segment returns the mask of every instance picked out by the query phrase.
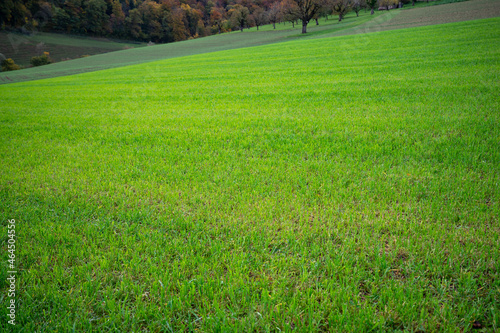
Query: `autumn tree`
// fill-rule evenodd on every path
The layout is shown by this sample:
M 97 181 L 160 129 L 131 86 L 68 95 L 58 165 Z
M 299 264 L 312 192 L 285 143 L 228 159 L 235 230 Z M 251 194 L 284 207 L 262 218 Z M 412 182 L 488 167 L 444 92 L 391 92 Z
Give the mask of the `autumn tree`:
M 239 28 L 242 33 L 244 28 L 248 23 L 250 14 L 248 8 L 238 4 L 231 6 L 232 7 L 228 12 L 229 15 L 233 24 L 239 27 Z
M 117 35 L 122 36 L 125 34 L 124 27 L 125 29 L 125 14 L 123 11 L 121 3 L 117 0 L 112 1 L 112 13 L 110 16 L 110 20 L 112 32 Z
M 55 8 L 53 20 L 55 24 L 55 29 L 65 31 L 68 33 L 74 32 L 79 33 L 83 33 L 87 32 L 86 26 L 87 22 L 86 21 L 87 19 L 84 14 L 83 5 L 81 0 L 68 0 L 64 2 L 63 7 Z
M 332 14 L 333 10 L 332 5 L 333 7 L 332 1 L 329 1 L 325 0 L 322 4 L 321 8 L 320 9 L 317 14 L 320 17 L 325 17 L 325 21 L 329 20 L 328 19 L 328 16 Z
M 319 25 L 319 21 L 318 21 L 320 17 L 320 13 L 319 12 L 315 14 L 313 18 L 315 21 L 316 25 Z
M 213 8 L 217 7 L 216 6 L 215 2 L 212 0 L 198 0 L 196 4 L 196 9 L 198 9 L 202 14 L 202 19 L 204 24 L 208 27 L 211 25 L 210 22 L 210 16 Z
M 263 8 L 259 7 L 258 7 L 254 9 L 252 15 L 251 14 L 254 23 L 257 29 L 258 30 L 259 30 L 259 26 L 261 26 L 268 23 L 268 17 L 267 12 L 265 12 Z
M 189 35 L 193 37 L 198 37 L 200 33 L 199 28 L 199 22 L 202 18 L 203 13 L 197 9 L 193 8 L 187 4 L 181 4 L 181 8 L 184 12 L 184 23 Z
M 297 19 L 309 21 L 316 10 L 318 2 L 331 0 L 0 0 L 0 28 L 21 30 L 25 33 L 38 30 L 49 31 L 62 31 L 69 33 L 125 38 L 142 41 L 167 42 L 208 35 L 216 32 L 220 33 L 232 30 L 236 27 L 241 30 L 255 25 L 257 29 L 270 22 L 276 29 L 276 23 L 286 20 L 295 25 Z M 281 12 L 284 7 L 288 8 L 288 12 Z
M 184 22 L 185 18 L 184 11 L 179 8 L 178 7 L 173 14 L 172 19 L 172 29 L 173 37 L 175 41 L 180 41 L 185 40 L 189 37 L 189 33 L 186 29 Z
M 12 11 L 14 6 L 14 2 L 11 0 L 2 0 L 0 3 L 0 27 L 5 26 L 3 25 L 9 24 L 12 17 Z
M 299 10 L 297 5 L 295 1 L 291 0 L 282 0 L 280 4 L 281 6 L 284 21 L 291 22 L 292 24 L 293 29 L 295 24 L 295 23 L 299 18 Z
M 352 4 L 351 0 L 336 0 L 333 4 L 333 12 L 339 16 L 339 22 L 344 18 L 347 13 L 351 10 Z
M 2 0 L 0 3 L 0 28 L 4 24 L 15 26 L 21 26 L 25 24 L 25 18 L 28 16 L 32 16 L 30 12 L 23 2 L 26 1 L 6 0 Z
M 379 3 L 381 7 L 385 7 L 387 11 L 391 9 L 391 7 L 394 8 L 397 6 L 398 0 L 379 0 Z
M 70 17 L 68 13 L 62 8 L 55 8 L 54 13 L 54 15 L 52 19 L 52 23 L 55 30 L 65 31 L 70 32 Z
M 144 39 L 144 34 L 141 26 L 143 22 L 141 14 L 137 8 L 136 8 L 129 11 L 129 15 L 126 19 L 125 21 L 128 32 L 129 31 L 130 35 L 136 39 Z
M 53 16 L 53 10 L 52 5 L 45 1 L 41 1 L 39 4 L 39 10 L 34 14 L 33 19 L 36 20 L 36 25 L 38 29 L 42 29 L 49 23 Z
M 211 11 L 210 16 L 210 22 L 217 30 L 219 34 L 221 33 L 223 25 L 226 20 L 226 12 L 224 8 L 213 7 Z
M 363 0 L 353 0 L 351 4 L 351 9 L 355 12 L 357 17 L 359 17 L 359 13 L 362 9 L 366 7 L 365 1 Z
M 141 29 L 144 35 L 143 38 L 151 41 L 158 42 L 162 39 L 163 31 L 161 23 L 160 24 L 161 18 L 162 6 L 154 1 L 147 0 L 138 6 L 137 9 L 140 14 L 142 22 L 141 25 Z
M 296 4 L 298 12 L 298 17 L 302 23 L 302 33 L 307 33 L 307 25 L 312 18 L 314 18 L 321 8 L 322 4 L 322 0 L 292 0 Z
M 371 9 L 371 15 L 373 15 L 378 2 L 378 0 L 365 0 L 366 2 L 367 7 Z
M 276 23 L 280 22 L 282 18 L 282 9 L 280 3 L 277 1 L 276 0 L 271 6 L 268 12 L 268 16 L 270 23 L 274 24 L 273 25 L 273 29 L 276 29 Z
M 107 30 L 109 22 L 109 17 L 106 13 L 107 6 L 105 0 L 89 0 L 84 3 L 84 11 L 86 22 L 86 27 L 92 34 L 97 35 L 101 35 Z

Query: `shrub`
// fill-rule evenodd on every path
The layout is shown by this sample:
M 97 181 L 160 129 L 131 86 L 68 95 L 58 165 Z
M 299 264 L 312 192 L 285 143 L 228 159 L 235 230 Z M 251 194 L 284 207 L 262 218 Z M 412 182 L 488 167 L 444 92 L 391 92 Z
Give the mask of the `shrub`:
M 10 58 L 6 59 L 1 62 L 1 70 L 4 71 L 10 71 L 17 70 L 21 69 L 19 65 L 15 64 L 15 62 Z
M 40 56 L 36 56 L 31 58 L 30 63 L 34 66 L 40 66 L 49 64 L 53 62 L 51 58 L 50 59 L 49 54 L 48 52 L 44 52 L 44 54 Z

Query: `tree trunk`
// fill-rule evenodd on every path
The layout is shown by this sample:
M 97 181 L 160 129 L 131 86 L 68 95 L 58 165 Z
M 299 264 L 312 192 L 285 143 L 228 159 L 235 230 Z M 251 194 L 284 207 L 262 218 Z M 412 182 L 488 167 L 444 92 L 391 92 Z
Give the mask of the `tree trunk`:
M 295 24 L 294 21 L 292 21 L 292 27 L 293 29 Z
M 240 30 L 242 33 L 244 28 L 243 25 L 240 26 Z
M 319 25 L 318 19 L 316 17 L 315 22 L 316 20 L 316 25 Z
M 273 29 L 276 29 L 275 22 L 273 22 Z
M 412 0 L 412 6 L 416 5 L 415 4 L 415 0 Z
M 371 11 L 371 15 L 375 14 L 374 13 L 374 8 L 372 8 Z
M 343 15 L 339 14 L 339 23 L 342 19 L 342 16 Z
M 307 33 L 307 22 L 303 21 L 302 24 L 302 32 L 303 34 Z
M 257 24 L 256 28 L 257 26 L 257 32 L 259 30 L 259 26 Z
M 356 14 L 358 18 L 359 16 L 359 11 L 356 11 Z

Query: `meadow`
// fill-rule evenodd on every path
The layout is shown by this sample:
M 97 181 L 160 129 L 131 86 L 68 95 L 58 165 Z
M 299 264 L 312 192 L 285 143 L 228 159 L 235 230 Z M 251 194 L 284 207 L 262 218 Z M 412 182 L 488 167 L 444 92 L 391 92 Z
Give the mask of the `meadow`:
M 86 56 L 139 47 L 147 45 L 145 43 L 141 43 L 113 41 L 105 38 L 96 38 L 63 34 L 50 33 L 33 31 L 31 35 L 4 31 L 0 31 L 0 53 L 6 58 L 12 58 L 16 64 L 27 67 L 30 67 L 30 61 L 32 57 L 41 55 L 44 51 L 49 53 L 52 60 L 58 62 L 79 58 Z M 44 45 L 37 48 L 40 43 Z
M 299 39 L 283 43 L 194 55 L 76 75 L 0 86 L 0 178 L 2 263 L 6 263 L 7 219 L 16 219 L 18 287 L 17 326 L 7 326 L 6 296 L 1 297 L 0 328 L 18 331 L 182 332 L 187 331 L 219 332 L 404 331 L 498 331 L 500 324 L 500 208 L 500 113 L 500 18 L 488 19 L 321 39 Z M 7 269 L 2 265 L 0 285 L 5 296 Z
M 290 22 L 277 23 L 275 30 L 272 25 L 261 26 L 258 31 L 255 27 L 245 29 L 243 33 L 238 31 L 175 43 L 161 44 L 144 48 L 144 44 L 136 44 L 76 36 L 45 33 L 37 33 L 30 37 L 14 35 L 13 44 L 7 33 L 0 32 L 0 51 L 5 57 L 14 59 L 16 63 L 27 66 L 36 49 L 36 43 L 45 42 L 45 49 L 57 63 L 46 66 L 27 68 L 21 71 L 0 72 L 0 85 L 76 74 L 192 55 L 249 47 L 279 43 L 287 41 L 332 37 L 344 35 L 363 34 L 405 28 L 496 17 L 500 16 L 500 7 L 497 0 L 471 0 L 458 3 L 446 3 L 450 0 L 428 2 L 417 2 L 415 6 L 407 5 L 403 8 L 389 11 L 377 11 L 371 16 L 369 11 L 361 10 L 358 18 L 354 12 L 348 13 L 343 21 L 338 22 L 338 17 L 330 15 L 327 19 L 321 18 L 317 26 L 314 21 L 309 23 L 307 35 L 300 34 L 300 24 L 293 27 Z M 95 56 L 81 58 L 82 54 Z M 69 58 L 73 60 L 60 61 Z
M 363 12 L 356 18 L 354 13 L 348 14 L 345 21 L 340 22 L 334 17 L 330 16 L 329 20 L 321 19 L 318 26 L 311 22 L 308 27 L 309 35 L 300 35 L 301 26 L 297 25 L 293 28 L 291 23 L 287 22 L 276 25 L 276 29 L 271 25 L 261 26 L 257 32 L 256 27 L 245 29 L 243 33 L 239 31 L 179 42 L 163 44 L 124 50 L 56 63 L 46 66 L 25 69 L 21 71 L 15 71 L 0 73 L 0 84 L 28 81 L 107 69 L 191 55 L 208 53 L 225 50 L 271 44 L 297 39 L 312 38 L 329 33 L 355 28 L 386 14 L 378 11 L 373 17 L 370 13 Z M 2 36 L 0 32 L 0 50 L 11 48 L 7 37 L 2 44 Z M 89 46 L 83 43 L 80 49 L 84 53 Z M 69 44 L 69 40 L 63 40 L 63 42 Z M 381 22 L 386 21 L 381 18 Z

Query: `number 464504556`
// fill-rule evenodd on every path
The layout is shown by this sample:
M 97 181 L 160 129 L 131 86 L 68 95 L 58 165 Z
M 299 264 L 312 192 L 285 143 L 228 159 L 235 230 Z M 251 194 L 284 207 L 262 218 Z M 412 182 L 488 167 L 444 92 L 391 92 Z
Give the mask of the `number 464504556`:
M 12 269 L 14 264 L 15 262 L 15 241 L 16 243 L 15 234 L 15 220 L 13 219 L 8 221 L 8 249 L 8 253 L 9 260 L 7 261 L 11 264 L 10 265 Z

